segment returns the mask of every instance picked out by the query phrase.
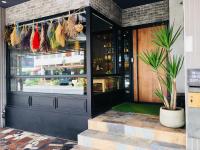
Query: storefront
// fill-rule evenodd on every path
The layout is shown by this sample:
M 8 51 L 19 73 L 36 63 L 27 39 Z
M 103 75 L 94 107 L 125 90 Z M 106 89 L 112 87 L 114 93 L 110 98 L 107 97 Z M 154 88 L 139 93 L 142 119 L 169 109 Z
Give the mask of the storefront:
M 149 47 L 148 43 L 151 39 L 152 29 L 168 24 L 168 4 L 166 0 L 144 4 L 142 3 L 133 3 L 123 8 L 121 1 L 113 0 L 98 1 L 92 0 L 47 0 L 49 1 L 31 0 L 11 7 L 4 8 L 3 13 L 5 18 L 4 23 L 7 27 L 5 32 L 7 44 L 6 48 L 2 47 L 3 51 L 2 56 L 6 52 L 6 72 L 6 81 L 0 80 L 2 84 L 2 90 L 6 85 L 6 95 L 2 99 L 6 99 L 6 104 L 1 104 L 2 110 L 2 115 L 5 121 L 5 126 L 39 133 L 73 139 L 77 139 L 77 134 L 88 128 L 88 119 L 112 108 L 112 106 L 125 102 L 148 102 L 152 98 L 145 99 L 145 95 L 150 96 L 154 87 L 151 73 L 144 73 L 139 71 L 144 70 L 145 66 L 142 66 L 138 57 L 139 52 Z M 20 42 L 16 39 L 17 34 L 21 38 Z M 1 74 L 5 66 L 0 67 Z M 146 87 L 146 81 L 151 81 Z M 150 84 L 153 88 L 148 88 Z M 145 92 L 141 90 L 149 89 Z M 159 101 L 150 101 L 154 103 Z
M 71 33 L 74 37 L 70 37 L 64 42 L 64 46 L 59 46 L 54 49 L 46 47 L 38 49 L 33 49 L 30 40 L 31 36 L 28 40 L 21 40 L 20 44 L 13 45 L 8 40 L 7 47 L 7 95 L 6 118 L 6 126 L 29 131 L 67 138 L 75 139 L 78 133 L 86 129 L 88 119 L 100 113 L 109 109 L 115 105 L 125 101 L 124 75 L 123 54 L 122 31 L 119 26 L 90 7 L 77 9 L 53 15 L 17 23 L 19 25 L 10 25 L 12 33 L 15 26 L 22 33 L 25 29 L 29 32 L 36 31 L 38 26 L 39 33 L 44 32 L 50 34 L 44 29 L 52 25 L 57 29 L 64 19 L 69 21 L 70 16 L 76 19 L 74 23 L 83 27 L 80 32 L 75 33 Z

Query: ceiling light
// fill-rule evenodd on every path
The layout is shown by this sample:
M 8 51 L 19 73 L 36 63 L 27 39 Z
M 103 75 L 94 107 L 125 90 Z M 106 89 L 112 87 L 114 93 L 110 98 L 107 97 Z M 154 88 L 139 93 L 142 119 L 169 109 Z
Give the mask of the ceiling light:
M 5 0 L 0 1 L 5 4 L 8 2 Z

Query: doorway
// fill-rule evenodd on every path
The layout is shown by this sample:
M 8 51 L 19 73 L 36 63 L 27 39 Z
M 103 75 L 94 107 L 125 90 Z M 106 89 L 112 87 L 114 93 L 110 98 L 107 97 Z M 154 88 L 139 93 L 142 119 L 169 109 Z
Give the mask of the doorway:
M 139 55 L 143 52 L 147 50 L 153 50 L 155 47 L 152 42 L 154 34 L 153 36 L 153 34 L 161 28 L 165 26 L 162 25 L 156 25 L 158 26 L 154 26 L 143 28 L 135 29 L 132 31 L 133 41 L 133 89 L 134 101 L 137 102 L 144 102 L 157 103 L 161 102 L 158 97 L 157 98 L 154 94 L 155 89 L 159 87 L 158 86 L 156 76 L 155 74 L 148 65 L 144 64 L 141 59 L 138 58 Z M 167 90 L 165 90 L 163 91 L 167 93 Z

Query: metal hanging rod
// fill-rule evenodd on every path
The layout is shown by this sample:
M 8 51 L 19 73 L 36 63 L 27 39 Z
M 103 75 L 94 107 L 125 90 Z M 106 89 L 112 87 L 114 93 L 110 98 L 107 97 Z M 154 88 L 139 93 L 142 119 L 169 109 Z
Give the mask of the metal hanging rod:
M 18 26 L 21 27 L 25 25 L 26 26 L 32 26 L 32 25 L 41 23 L 50 21 L 55 20 L 59 20 L 59 19 L 68 17 L 72 15 L 86 14 L 85 13 L 87 12 L 85 10 L 81 11 L 80 12 L 81 7 L 79 10 L 72 13 L 70 13 L 70 10 L 67 15 L 64 15 L 57 17 L 46 19 L 39 21 L 34 21 L 34 19 L 32 23 L 26 23 L 28 24 L 25 23 L 21 25 Z

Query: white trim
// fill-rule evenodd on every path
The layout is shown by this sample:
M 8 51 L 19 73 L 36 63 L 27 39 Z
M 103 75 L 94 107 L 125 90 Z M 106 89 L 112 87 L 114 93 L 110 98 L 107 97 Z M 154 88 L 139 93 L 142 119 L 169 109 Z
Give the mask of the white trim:
M 5 121 L 2 117 L 2 112 L 4 112 L 6 103 L 6 51 L 4 39 L 3 40 L 4 35 L 5 19 L 5 9 L 1 8 L 0 9 L 0 127 L 4 127 L 5 125 Z

